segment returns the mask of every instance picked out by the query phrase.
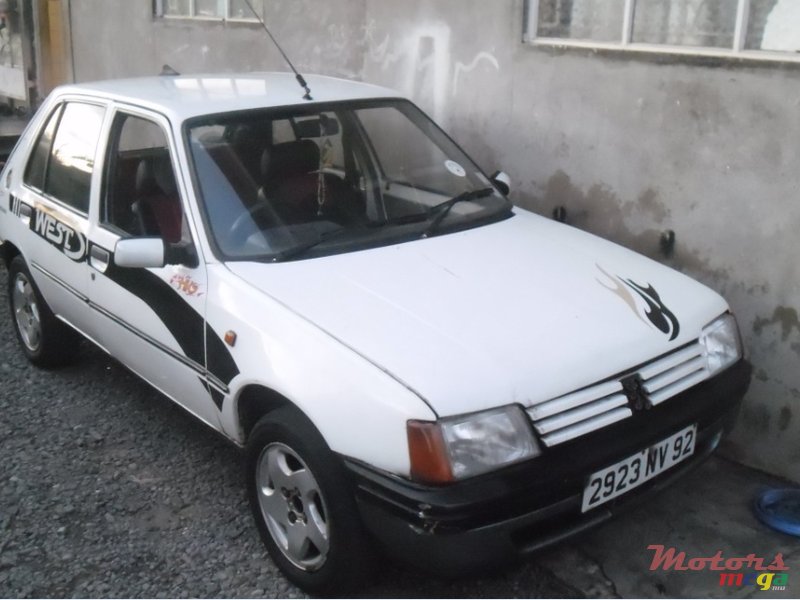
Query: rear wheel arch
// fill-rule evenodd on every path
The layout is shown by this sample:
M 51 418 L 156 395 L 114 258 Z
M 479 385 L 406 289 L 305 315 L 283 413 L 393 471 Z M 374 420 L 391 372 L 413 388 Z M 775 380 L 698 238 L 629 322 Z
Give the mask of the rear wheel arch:
M 16 256 L 21 255 L 20 250 L 10 242 L 7 241 L 0 246 L 0 260 L 1 258 L 7 270 L 8 270 L 12 261 Z

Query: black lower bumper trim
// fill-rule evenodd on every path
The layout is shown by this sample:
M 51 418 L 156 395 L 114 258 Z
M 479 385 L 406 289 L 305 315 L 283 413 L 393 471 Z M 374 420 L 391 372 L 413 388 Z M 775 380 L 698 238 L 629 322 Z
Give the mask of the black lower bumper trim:
M 749 386 L 751 366 L 743 361 L 722 374 L 698 385 L 651 410 L 577 440 L 548 450 L 539 458 L 500 471 L 447 486 L 425 486 L 376 471 L 354 461 L 345 461 L 356 482 L 357 499 L 365 526 L 395 557 L 442 574 L 456 575 L 509 560 L 559 542 L 608 520 L 616 513 L 637 503 L 667 486 L 707 458 L 735 423 L 743 395 Z M 586 513 L 581 513 L 582 493 L 589 475 L 663 439 L 694 422 L 698 427 L 695 455 L 638 488 Z

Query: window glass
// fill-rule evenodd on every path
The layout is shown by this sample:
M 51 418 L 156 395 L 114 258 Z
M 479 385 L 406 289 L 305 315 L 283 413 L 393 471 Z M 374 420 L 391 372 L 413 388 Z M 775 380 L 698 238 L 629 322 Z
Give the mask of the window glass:
M 225 0 L 195 0 L 195 16 L 211 18 L 223 18 L 225 15 Z
M 625 1 L 621 0 L 541 0 L 539 4 L 538 35 L 542 37 L 550 37 L 593 40 L 602 41 L 619 41 L 621 36 Z
M 461 165 L 461 161 L 453 161 L 443 146 L 436 143 L 429 133 L 419 126 L 426 122 L 416 123 L 410 120 L 402 111 L 380 107 L 358 110 L 357 114 L 375 151 L 382 172 L 386 179 L 384 186 L 388 189 L 394 186 L 417 188 L 436 192 L 446 198 L 456 195 L 464 188 L 464 178 L 468 176 L 467 182 L 477 187 L 481 184 L 475 177 L 480 177 L 478 173 L 462 173 L 454 165 Z
M 796 0 L 750 0 L 750 15 L 746 43 L 746 49 L 794 52 L 800 52 L 800 2 Z
M 32 153 L 24 175 L 24 183 L 39 190 L 43 190 L 48 157 L 50 152 L 55 131 L 62 106 L 58 106 L 53 112 L 49 118 L 45 128 L 42 132 Z
M 256 16 L 248 5 L 247 0 L 161 0 L 161 4 L 156 4 L 156 16 L 166 16 L 208 19 L 222 19 L 227 18 L 239 20 L 256 20 Z M 249 0 L 253 8 L 262 18 L 264 5 L 262 0 Z
M 290 119 L 280 119 L 272 122 L 272 130 L 273 144 L 283 143 L 287 142 L 294 141 L 296 138 Z
M 230 0 L 229 18 L 234 19 L 254 19 L 256 18 L 252 11 L 244 0 Z M 264 5 L 257 0 L 249 0 L 255 10 L 258 11 Z
M 55 135 L 46 175 L 45 192 L 54 198 L 84 213 L 88 212 L 91 182 L 97 146 L 105 112 L 103 107 L 79 103 L 68 103 L 65 107 Z
M 510 204 L 495 191 L 476 165 L 426 117 L 408 102 L 386 102 L 339 103 L 327 108 L 317 106 L 213 116 L 191 122 L 187 132 L 199 196 L 212 237 L 225 259 L 277 261 L 331 254 L 417 239 L 434 231 L 475 226 L 490 219 L 506 217 Z
M 115 118 L 112 133 L 101 218 L 103 222 L 131 236 L 160 237 L 170 244 L 189 239 L 166 136 L 162 128 L 152 121 L 131 115 L 120 114 Z
M 791 61 L 800 53 L 800 0 L 629 0 L 539 0 L 537 13 L 532 14 L 537 25 L 536 36 L 546 43 L 550 37 L 568 44 L 567 40 L 590 41 L 616 46 L 621 49 L 640 50 L 644 44 L 647 51 L 659 51 L 658 46 L 664 46 L 663 52 L 674 52 L 677 47 L 684 54 L 684 48 L 709 48 L 722 55 L 758 57 L 757 51 L 792 53 Z M 737 17 L 743 15 L 746 26 L 743 31 L 737 31 Z M 625 29 L 628 22 L 631 26 L 630 32 Z
M 635 8 L 633 42 L 640 43 L 665 44 L 669 45 L 732 48 L 738 4 L 737 0 L 637 0 Z
M 164 14 L 170 16 L 191 16 L 191 7 L 190 0 L 164 0 Z

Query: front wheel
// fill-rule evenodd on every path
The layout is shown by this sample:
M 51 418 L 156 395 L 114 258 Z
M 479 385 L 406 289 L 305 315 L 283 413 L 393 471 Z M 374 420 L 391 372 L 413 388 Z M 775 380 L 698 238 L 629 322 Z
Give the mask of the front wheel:
M 263 417 L 252 431 L 247 446 L 246 471 L 250 504 L 263 540 L 272 558 L 288 579 L 309 593 L 321 595 L 345 594 L 366 581 L 369 570 L 369 546 L 358 515 L 352 488 L 346 478 L 339 460 L 330 450 L 321 435 L 305 416 L 294 408 L 281 408 Z

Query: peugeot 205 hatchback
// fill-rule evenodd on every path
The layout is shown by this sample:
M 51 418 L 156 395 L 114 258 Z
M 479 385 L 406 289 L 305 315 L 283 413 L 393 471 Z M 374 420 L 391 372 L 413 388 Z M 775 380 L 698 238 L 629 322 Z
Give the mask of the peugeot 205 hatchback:
M 490 178 L 420 110 L 391 90 L 322 77 L 309 78 L 314 100 L 303 100 L 291 74 L 173 77 L 105 82 L 60 88 L 51 95 L 23 135 L 0 177 L 0 228 L 13 320 L 22 350 L 35 365 L 52 366 L 72 355 L 76 334 L 83 335 L 180 405 L 245 450 L 248 493 L 259 530 L 273 559 L 291 580 L 312 593 L 340 590 L 361 578 L 375 542 L 394 555 L 443 573 L 455 573 L 520 556 L 605 520 L 628 501 L 661 487 L 712 452 L 733 420 L 750 378 L 735 319 L 720 295 L 676 272 L 597 237 L 515 208 L 507 198 L 508 180 L 501 173 Z

